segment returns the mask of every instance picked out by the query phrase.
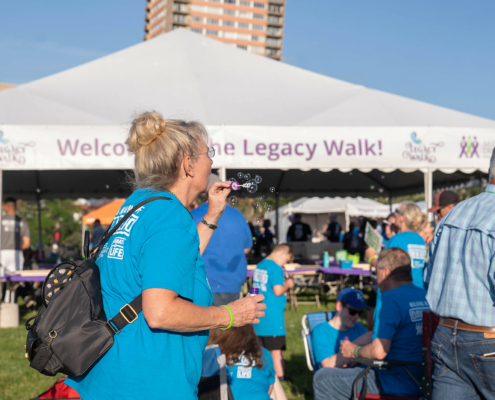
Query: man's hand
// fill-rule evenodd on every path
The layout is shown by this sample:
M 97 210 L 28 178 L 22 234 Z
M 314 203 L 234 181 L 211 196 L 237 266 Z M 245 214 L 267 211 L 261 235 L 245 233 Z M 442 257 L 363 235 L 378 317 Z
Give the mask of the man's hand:
M 285 282 L 285 286 L 289 289 L 294 287 L 294 282 L 292 278 L 288 278 Z
M 230 188 L 231 182 L 215 182 L 210 189 L 208 193 L 208 211 L 204 218 L 208 222 L 212 224 L 217 224 L 219 219 L 223 213 L 225 209 L 226 205 L 226 197 L 230 194 L 231 190 Z
M 340 347 L 340 351 L 344 357 L 352 359 L 356 358 L 355 357 L 355 350 L 358 346 L 348 340 L 344 340 L 343 342 L 342 340 Z

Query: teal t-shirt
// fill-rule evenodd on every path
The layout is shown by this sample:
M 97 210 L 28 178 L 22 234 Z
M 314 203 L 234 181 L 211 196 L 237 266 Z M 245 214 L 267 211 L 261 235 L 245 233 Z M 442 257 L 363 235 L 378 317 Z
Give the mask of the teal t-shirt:
M 321 369 L 321 362 L 327 358 L 339 353 L 340 351 L 340 345 L 344 338 L 348 337 L 350 341 L 353 341 L 368 331 L 365 326 L 358 322 L 355 323 L 354 327 L 344 331 L 338 330 L 333 327 L 327 322 L 324 322 L 317 325 L 314 329 L 311 335 L 311 341 L 316 362 Z
M 270 385 L 274 384 L 275 380 L 275 374 L 272 357 L 269 351 L 262 347 L 263 368 L 257 369 L 255 360 L 251 366 L 243 355 L 239 362 L 232 366 L 227 366 L 227 370 L 229 378 L 229 383 L 235 400 L 270 400 L 269 389 Z
M 284 271 L 280 266 L 270 259 L 263 259 L 257 266 L 254 272 L 253 281 L 254 285 L 260 287 L 260 294 L 264 294 L 265 298 L 264 303 L 266 304 L 265 317 L 261 319 L 259 324 L 253 325 L 258 336 L 282 336 L 286 335 L 284 315 L 287 300 L 286 295 L 276 296 L 273 290 L 273 286 L 278 285 L 284 285 Z
M 377 338 L 391 340 L 391 347 L 385 359 L 405 361 L 422 361 L 422 332 L 423 310 L 430 310 L 426 298 L 426 291 L 411 284 L 407 284 L 386 292 L 381 295 L 382 306 L 380 311 L 379 320 L 374 326 L 372 337 L 373 340 Z M 417 386 L 402 367 L 398 367 L 387 370 L 377 370 L 378 376 L 385 393 L 389 395 L 402 396 L 421 396 Z M 422 376 L 422 366 L 407 366 L 419 382 Z
M 200 306 L 210 306 L 214 300 L 206 278 L 205 268 L 199 250 L 199 238 L 196 226 L 186 208 L 170 193 L 140 189 L 134 192 L 127 200 L 117 214 L 112 225 L 122 218 L 132 207 L 149 197 L 164 196 L 172 200 L 156 200 L 143 206 L 133 214 L 105 244 L 97 259 L 101 277 L 101 285 L 105 312 L 108 318 L 117 314 L 122 306 L 129 303 L 145 289 L 156 288 L 172 290 L 188 301 Z M 124 328 L 119 334 L 114 336 L 114 345 L 90 371 L 81 377 L 66 380 L 67 384 L 79 392 L 83 400 L 94 400 L 118 398 L 122 400 L 133 400 L 141 398 L 152 398 L 197 399 L 197 386 L 200 380 L 202 365 L 202 355 L 208 340 L 208 331 L 182 333 L 150 328 L 141 312 L 138 319 Z

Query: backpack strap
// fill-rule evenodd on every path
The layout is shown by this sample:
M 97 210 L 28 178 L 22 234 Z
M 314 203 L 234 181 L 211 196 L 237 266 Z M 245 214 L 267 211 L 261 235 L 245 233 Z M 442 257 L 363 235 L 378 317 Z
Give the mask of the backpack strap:
M 131 324 L 138 319 L 139 312 L 142 312 L 142 292 L 132 301 L 122 307 L 117 315 L 107 321 L 107 325 L 113 334 L 118 334 L 126 325 Z M 139 203 L 128 212 L 125 215 L 110 231 L 108 228 L 91 255 L 92 258 L 96 256 L 104 243 L 114 234 L 133 213 L 146 204 L 155 200 L 172 200 L 168 197 L 158 196 L 149 198 Z

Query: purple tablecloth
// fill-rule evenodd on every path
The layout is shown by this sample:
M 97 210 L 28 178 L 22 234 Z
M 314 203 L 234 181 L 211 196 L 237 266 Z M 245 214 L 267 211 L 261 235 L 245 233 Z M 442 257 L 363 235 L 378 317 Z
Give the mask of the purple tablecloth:
M 9 276 L 5 276 L 0 278 L 2 280 L 4 280 L 14 282 L 44 282 L 47 275 L 43 276 L 27 276 L 15 275 L 11 275 Z
M 366 270 L 358 269 L 360 268 L 344 269 L 337 266 L 332 266 L 327 268 L 317 267 L 300 268 L 300 269 L 289 271 L 287 271 L 288 275 L 308 272 L 312 271 L 316 271 L 328 274 L 347 275 L 354 275 L 358 276 L 361 275 L 366 276 L 370 276 L 370 272 Z M 253 277 L 254 270 L 247 270 L 247 277 L 249 278 Z

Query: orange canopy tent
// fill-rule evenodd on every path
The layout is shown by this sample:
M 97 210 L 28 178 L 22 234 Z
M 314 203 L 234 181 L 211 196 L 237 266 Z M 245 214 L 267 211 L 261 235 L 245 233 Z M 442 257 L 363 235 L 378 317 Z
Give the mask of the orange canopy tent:
M 101 225 L 110 225 L 118 211 L 124 203 L 126 199 L 117 199 L 89 213 L 82 218 L 83 225 L 89 225 L 93 224 L 96 219 L 100 219 Z

